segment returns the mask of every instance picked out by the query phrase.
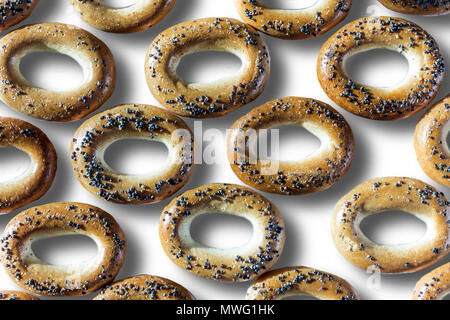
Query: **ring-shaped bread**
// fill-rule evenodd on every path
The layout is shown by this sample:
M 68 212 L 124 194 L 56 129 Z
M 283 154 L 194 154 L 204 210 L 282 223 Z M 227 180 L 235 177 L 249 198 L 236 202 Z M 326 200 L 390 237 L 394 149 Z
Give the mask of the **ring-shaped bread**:
M 59 23 L 43 23 L 32 25 L 24 26 L 9 33 L 0 39 L 0 97 L 7 105 L 28 116 L 50 121 L 73 121 L 81 119 L 101 106 L 111 95 L 115 88 L 116 72 L 113 56 L 106 44 L 87 31 L 75 26 Z M 20 62 L 26 55 L 35 52 L 54 52 L 71 57 L 83 68 L 84 80 L 80 86 L 74 89 L 65 91 L 52 91 L 37 87 L 28 81 L 20 71 Z
M 156 276 L 146 275 L 141 275 L 132 277 L 112 283 L 103 288 L 93 300 L 195 300 L 194 296 L 186 289 L 177 283 L 168 279 Z
M 39 0 L 0 0 L 0 32 L 6 30 L 11 27 L 19 23 L 25 19 L 29 16 L 36 5 L 38 4 Z
M 40 300 L 40 299 L 33 295 L 25 292 L 20 291 L 4 290 L 0 290 L 0 301 L 5 300 L 12 301 L 31 300 Z
M 386 177 L 367 181 L 356 187 L 339 200 L 335 207 L 331 225 L 333 240 L 339 252 L 351 263 L 363 269 L 375 269 L 382 273 L 405 273 L 419 271 L 429 266 L 444 257 L 449 252 L 450 246 L 449 204 L 443 193 L 419 180 L 402 177 Z M 361 231 L 360 224 L 365 217 L 388 210 L 398 210 L 409 213 L 421 220 L 427 225 L 427 229 L 422 238 L 411 243 L 390 245 L 379 244 L 372 241 Z
M 75 296 L 84 295 L 95 291 L 114 280 L 123 265 L 126 253 L 126 240 L 121 228 L 111 215 L 96 207 L 87 204 L 68 202 L 60 202 L 43 205 L 28 209 L 19 214 L 10 221 L 6 227 L 0 240 L 0 258 L 6 272 L 15 283 L 26 290 L 39 295 L 58 296 Z M 41 239 L 75 234 L 87 236 L 96 241 L 98 251 L 95 257 L 77 264 L 63 265 L 52 265 L 41 260 L 33 253 L 32 244 Z
M 181 268 L 203 278 L 226 282 L 227 281 L 240 282 L 254 279 L 270 269 L 279 258 L 282 252 L 285 238 L 284 223 L 281 215 L 275 206 L 262 196 L 250 189 L 241 186 L 229 184 L 210 184 L 187 191 L 175 198 L 165 207 L 161 216 L 159 228 L 160 241 L 165 252 L 172 261 Z M 254 232 L 249 242 L 239 248 L 223 249 L 205 246 L 191 237 L 190 226 L 195 218 L 208 213 L 218 213 L 235 215 L 251 222 Z
M 258 278 L 247 291 L 246 300 L 280 300 L 289 296 L 302 295 L 309 295 L 322 300 L 360 300 L 357 294 L 349 283 L 343 279 L 335 275 L 312 268 L 301 266 L 296 267 L 287 267 L 271 271 Z
M 378 0 L 381 4 L 391 10 L 401 13 L 405 14 L 422 15 L 442 15 L 450 13 L 450 1 L 446 0 Z
M 413 293 L 412 300 L 438 300 L 443 298 L 450 293 L 450 262 L 447 263 L 433 270 L 422 277 L 417 283 Z
M 111 7 L 100 0 L 71 0 L 71 4 L 79 14 L 81 19 L 93 27 L 103 31 L 117 33 L 129 33 L 143 31 L 155 25 L 159 22 L 171 11 L 177 0 L 138 0 L 132 5 L 126 7 L 120 8 Z
M 317 66 L 318 79 L 325 93 L 339 106 L 354 114 L 367 118 L 377 120 L 393 120 L 410 116 L 418 112 L 424 108 L 433 100 L 442 84 L 445 69 L 444 60 L 437 43 L 430 34 L 414 23 L 400 18 L 392 17 L 365 17 L 352 22 L 343 27 L 327 40 L 320 50 Z M 376 87 L 360 84 L 350 78 L 345 69 L 346 63 L 350 57 L 356 54 L 375 49 L 387 49 L 401 54 L 409 61 L 409 70 L 405 78 L 398 85 L 387 87 Z
M 55 176 L 57 168 L 57 155 L 54 146 L 45 134 L 40 129 L 29 123 L 19 119 L 13 118 L 0 117 L 0 147 L 14 147 L 26 153 L 32 161 L 26 171 L 13 179 L 0 182 L 0 214 L 5 214 L 24 206 L 42 197 L 48 191 L 51 186 Z
M 420 119 L 416 126 L 414 144 L 417 158 L 420 165 L 427 175 L 440 184 L 450 188 L 450 150 L 447 144 L 447 136 L 450 130 L 450 94 L 447 97 L 441 100 L 428 110 Z
M 351 128 L 342 115 L 327 104 L 310 98 L 289 97 L 271 101 L 254 109 L 234 123 L 229 132 L 227 142 L 228 160 L 233 170 L 240 180 L 246 184 L 261 191 L 289 195 L 303 194 L 320 191 L 330 187 L 347 172 L 352 162 L 354 151 L 354 142 Z M 321 141 L 321 147 L 315 152 L 304 159 L 285 161 L 274 159 L 261 159 L 251 150 L 261 129 L 268 129 L 281 125 L 291 125 L 303 127 L 318 137 Z
M 258 30 L 271 36 L 287 39 L 302 39 L 316 37 L 322 35 L 335 26 L 345 18 L 350 10 L 352 5 L 352 0 L 318 0 L 309 7 L 301 9 L 277 9 L 269 7 L 257 0 L 234 0 L 240 16 L 244 21 Z
M 145 72 L 148 85 L 154 97 L 166 108 L 182 116 L 198 118 L 216 117 L 221 116 L 249 103 L 258 97 L 264 89 L 268 81 L 270 70 L 270 61 L 268 49 L 259 33 L 252 27 L 240 21 L 229 18 L 204 18 L 179 24 L 164 31 L 154 39 L 148 50 L 145 65 Z M 206 83 L 192 83 L 184 81 L 177 73 L 177 68 L 183 56 L 203 51 L 216 51 L 232 53 L 241 59 L 242 65 L 237 75 Z
M 192 173 L 194 166 L 194 146 L 193 135 L 186 123 L 174 114 L 161 108 L 147 105 L 120 105 L 96 115 L 85 121 L 78 129 L 72 141 L 72 166 L 78 180 L 86 190 L 104 200 L 124 204 L 141 204 L 158 202 L 171 196 L 184 186 Z M 104 158 L 105 151 L 112 143 L 125 139 L 141 139 L 164 143 L 169 150 L 168 159 L 159 170 L 141 174 L 126 174 L 118 172 L 109 166 Z

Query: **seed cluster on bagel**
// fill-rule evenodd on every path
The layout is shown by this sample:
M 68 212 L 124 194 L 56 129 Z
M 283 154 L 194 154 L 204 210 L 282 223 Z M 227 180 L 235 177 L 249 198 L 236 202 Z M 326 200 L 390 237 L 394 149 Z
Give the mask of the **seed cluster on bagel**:
M 29 16 L 36 5 L 38 4 L 39 0 L 0 0 L 0 32 L 6 30 L 15 25 L 19 23 Z
M 378 0 L 380 3 L 389 9 L 397 12 L 405 14 L 422 15 L 442 15 L 450 13 L 450 1 L 446 0 Z
M 422 277 L 417 283 L 413 293 L 412 300 L 435 300 L 443 298 L 450 293 L 450 262 L 449 262 L 433 270 Z
M 247 291 L 246 300 L 279 300 L 290 296 L 304 294 L 309 295 L 324 300 L 360 300 L 357 294 L 349 283 L 343 279 L 335 275 L 308 267 L 299 266 L 297 267 L 287 267 L 271 271 L 258 278 Z
M 322 35 L 335 26 L 345 18 L 350 10 L 353 0 L 319 0 L 311 6 L 307 8 L 295 10 L 287 10 L 270 8 L 257 0 L 234 0 L 237 8 L 242 19 L 247 23 L 260 31 L 272 36 L 287 39 L 302 39 L 316 37 Z
M 438 102 L 423 115 L 416 126 L 414 143 L 417 159 L 420 165 L 427 175 L 440 184 L 450 188 L 450 151 L 446 139 L 450 129 L 450 95 L 449 95 Z
M 93 300 L 195 300 L 194 296 L 185 288 L 171 280 L 156 276 L 144 275 L 140 275 L 112 283 L 103 288 Z
M 0 301 L 5 300 L 13 301 L 24 300 L 40 300 L 39 298 L 31 294 L 24 292 L 20 291 L 4 290 L 0 290 Z

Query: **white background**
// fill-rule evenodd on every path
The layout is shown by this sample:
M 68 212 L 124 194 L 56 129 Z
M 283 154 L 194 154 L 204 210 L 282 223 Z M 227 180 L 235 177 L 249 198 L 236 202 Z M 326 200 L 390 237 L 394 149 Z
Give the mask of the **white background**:
M 370 275 L 347 262 L 335 249 L 330 235 L 329 224 L 335 202 L 352 188 L 366 180 L 377 177 L 395 175 L 419 178 L 437 187 L 449 196 L 449 190 L 436 184 L 423 173 L 416 160 L 413 144 L 414 129 L 421 113 L 407 119 L 390 122 L 378 122 L 357 117 L 334 105 L 321 89 L 315 72 L 317 55 L 322 44 L 332 32 L 316 39 L 289 41 L 264 36 L 271 53 L 271 77 L 266 90 L 256 101 L 224 117 L 203 121 L 203 130 L 217 128 L 223 133 L 233 122 L 253 108 L 270 100 L 291 95 L 315 98 L 331 104 L 343 113 L 353 129 L 356 142 L 356 151 L 353 164 L 347 175 L 331 188 L 319 193 L 303 196 L 284 196 L 265 194 L 279 209 L 284 216 L 286 227 L 286 245 L 282 256 L 275 267 L 306 265 L 339 275 L 350 282 L 363 299 L 410 299 L 416 280 L 435 267 L 449 261 L 447 257 L 431 268 L 409 275 L 382 275 L 379 288 L 368 285 Z M 250 283 L 228 284 L 199 278 L 179 268 L 168 259 L 161 248 L 157 231 L 160 214 L 169 200 L 156 204 L 140 206 L 123 206 L 104 202 L 83 189 L 74 176 L 69 159 L 69 146 L 73 134 L 82 121 L 71 123 L 51 123 L 29 118 L 0 103 L 0 116 L 9 116 L 24 119 L 40 127 L 53 142 L 58 153 L 58 170 L 54 184 L 45 196 L 27 207 L 57 201 L 73 201 L 86 202 L 100 207 L 112 214 L 119 222 L 128 239 L 128 251 L 125 264 L 119 275 L 119 279 L 143 273 L 164 276 L 180 283 L 190 290 L 199 299 L 243 299 Z M 78 25 L 93 33 L 107 44 L 114 54 L 118 73 L 117 87 L 113 95 L 99 111 L 124 103 L 138 103 L 159 105 L 147 88 L 144 71 L 144 59 L 147 48 L 156 35 L 170 26 L 188 20 L 205 17 L 239 17 L 232 0 L 179 0 L 172 12 L 159 24 L 150 30 L 135 34 L 108 34 L 94 29 L 79 19 L 67 1 L 41 0 L 31 16 L 21 24 L 56 21 Z M 52 55 L 33 55 L 23 61 L 22 70 L 31 81 L 49 89 L 65 89 L 76 86 L 82 79 L 81 69 L 71 59 Z M 379 85 L 395 84 L 407 73 L 407 61 L 395 53 L 375 51 L 352 59 L 348 71 L 358 80 L 368 84 Z M 193 236 L 206 244 L 227 247 L 241 244 L 250 238 L 251 226 L 244 220 L 214 215 L 194 223 Z M 156 144 L 130 141 L 116 145 L 108 153 L 107 160 L 117 168 L 132 173 L 142 172 L 164 160 L 164 149 Z M 425 230 L 424 224 L 406 214 L 384 215 L 382 219 L 373 219 L 364 226 L 371 239 L 388 243 L 397 243 L 418 239 Z M 188 58 L 180 64 L 181 73 L 189 79 L 206 81 L 233 74 L 239 67 L 239 61 L 225 54 L 202 54 Z M 46 261 L 54 263 L 76 262 L 95 254 L 95 244 L 81 237 L 64 237 L 57 240 L 47 240 L 37 245 L 37 254 Z M 241 184 L 229 167 L 224 156 L 224 140 L 211 142 L 203 141 L 204 149 L 214 143 L 220 164 L 198 165 L 185 190 L 208 183 L 224 182 Z M 281 131 L 282 157 L 303 157 L 318 147 L 318 140 L 303 130 L 283 127 Z M 430 32 L 436 39 L 448 63 L 450 62 L 450 15 L 439 17 L 406 16 Z M 0 179 L 10 178 L 26 168 L 26 157 L 9 149 L 0 149 Z M 339 26 L 361 17 L 371 15 L 401 15 L 383 8 L 376 0 L 356 0 L 348 17 Z M 18 289 L 2 269 L 0 275 L 0 289 Z M 437 98 L 442 98 L 450 92 L 450 72 L 447 72 L 444 84 Z M 0 232 L 10 219 L 21 210 L 0 217 Z M 302 0 L 282 0 L 292 8 L 301 7 Z M 117 0 L 112 3 L 126 5 L 134 2 Z M 193 120 L 185 119 L 192 128 Z

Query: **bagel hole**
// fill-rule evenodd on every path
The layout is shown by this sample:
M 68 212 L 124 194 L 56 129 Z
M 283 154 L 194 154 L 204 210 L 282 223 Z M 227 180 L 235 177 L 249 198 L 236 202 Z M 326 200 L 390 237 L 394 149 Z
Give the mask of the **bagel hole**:
M 163 167 L 164 167 L 168 160 L 168 150 L 165 144 L 160 142 L 143 139 L 124 139 L 116 141 L 106 148 L 104 155 L 104 158 L 107 164 L 115 171 L 120 174 L 139 175 L 148 174 L 157 171 Z
M 314 6 L 317 2 L 318 4 L 319 0 L 258 0 L 259 3 L 266 7 L 275 9 L 292 10 L 305 9 Z
M 450 292 L 449 292 L 445 294 L 441 299 L 442 300 L 450 300 Z
M 182 58 L 177 67 L 176 72 L 181 79 L 188 83 L 209 83 L 236 75 L 239 71 L 242 65 L 241 59 L 232 53 L 219 51 L 203 51 L 185 55 Z
M 401 53 L 386 49 L 374 49 L 368 51 L 357 53 L 351 56 L 346 60 L 345 65 L 346 72 L 352 80 L 358 83 L 374 87 L 383 88 L 394 87 L 403 81 L 408 74 L 409 66 L 408 60 Z
M 48 91 L 61 92 L 73 90 L 81 85 L 84 81 L 84 77 L 83 70 L 79 63 L 71 57 L 64 54 L 53 52 L 32 52 L 27 54 L 21 59 L 19 67 L 23 77 L 34 86 Z
M 425 222 L 424 222 L 413 215 L 402 211 L 388 211 L 369 215 L 363 218 L 360 224 L 360 228 L 363 234 L 372 241 L 381 245 L 396 245 L 412 243 L 422 238 L 425 233 L 427 228 Z
M 36 240 L 32 244 L 31 248 L 36 257 L 48 264 L 53 265 L 71 265 L 80 263 L 94 258 L 97 254 L 97 246 L 94 240 L 87 236 L 81 235 L 63 235 L 65 236 L 60 236 Z
M 289 295 L 282 298 L 281 300 L 320 300 L 320 299 L 311 295 L 305 294 L 296 294 L 292 295 Z
M 290 125 L 284 125 L 260 131 L 257 141 L 257 150 L 259 159 L 269 160 L 290 161 L 302 160 L 316 152 L 321 147 L 321 142 L 319 138 L 306 129 L 300 126 Z
M 203 214 L 195 218 L 192 223 L 190 228 L 190 232 L 193 239 L 203 245 L 214 248 L 224 249 L 228 249 L 240 247 L 249 242 L 252 237 L 253 231 L 252 224 L 247 220 L 241 217 L 228 214 L 210 213 L 208 214 Z
M 111 8 L 124 8 L 129 7 L 137 3 L 137 0 L 101 0 L 102 3 L 107 6 Z
M 31 159 L 29 155 L 25 152 L 16 148 L 12 147 L 0 147 L 0 182 L 5 182 L 19 177 L 27 171 L 31 164 Z

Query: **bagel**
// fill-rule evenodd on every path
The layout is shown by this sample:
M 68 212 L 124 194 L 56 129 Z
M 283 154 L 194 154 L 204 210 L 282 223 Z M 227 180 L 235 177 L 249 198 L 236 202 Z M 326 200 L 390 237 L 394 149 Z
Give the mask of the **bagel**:
M 25 292 L 17 291 L 4 290 L 0 290 L 0 301 L 5 300 L 40 300 L 40 299 L 33 295 Z
M 109 6 L 100 0 L 71 0 L 72 5 L 80 15 L 81 19 L 93 27 L 103 31 L 117 33 L 129 33 L 143 31 L 153 26 L 162 20 L 168 14 L 175 4 L 177 0 L 138 0 L 135 4 L 122 8 L 116 8 Z
M 378 0 L 381 4 L 391 10 L 401 13 L 405 14 L 424 15 L 442 15 L 450 13 L 450 1 L 446 0 L 382 0 Z
M 443 298 L 450 293 L 450 262 L 449 262 L 435 269 L 421 278 L 417 283 L 414 291 L 412 299 L 415 300 L 435 300 Z
M 181 268 L 203 278 L 226 282 L 227 281 L 240 282 L 254 279 L 270 269 L 279 258 L 282 252 L 285 240 L 284 223 L 278 209 L 265 198 L 250 189 L 241 186 L 228 184 L 211 184 L 187 191 L 174 199 L 165 207 L 160 220 L 159 229 L 160 241 L 165 252 L 172 261 Z M 222 249 L 204 246 L 193 239 L 190 233 L 190 226 L 195 218 L 205 213 L 218 213 L 235 215 L 251 222 L 254 230 L 252 238 L 248 243 L 240 247 L 229 249 Z
M 163 106 L 180 115 L 188 117 L 201 118 L 222 116 L 256 99 L 262 92 L 269 78 L 270 66 L 269 52 L 260 34 L 250 26 L 237 20 L 226 18 L 205 18 L 181 23 L 166 30 L 156 37 L 147 52 L 145 73 L 148 85 L 153 95 Z M 243 63 L 238 75 L 203 84 L 199 83 L 187 83 L 178 76 L 176 70 L 182 58 L 186 55 L 203 51 L 214 51 L 229 52 L 239 57 Z
M 137 276 L 118 281 L 106 286 L 93 300 L 195 300 L 194 296 L 186 289 L 182 286 L 170 280 L 161 277 L 146 275 Z
M 193 136 L 187 124 L 181 119 L 167 110 L 147 105 L 120 105 L 91 117 L 80 126 L 73 139 L 71 148 L 72 152 L 71 160 L 74 171 L 78 180 L 88 191 L 102 199 L 113 202 L 125 204 L 141 204 L 158 202 L 171 196 L 181 188 L 188 180 L 194 168 Z M 169 156 L 165 166 L 156 172 L 140 175 L 130 175 L 119 173 L 109 167 L 104 158 L 104 151 L 116 140 L 135 138 L 163 142 L 169 150 Z
M 450 95 L 437 103 L 424 114 L 419 121 L 416 127 L 414 144 L 418 161 L 420 165 L 427 175 L 435 181 L 444 186 L 450 187 L 450 151 L 446 141 L 450 128 Z
M 368 17 L 359 19 L 344 26 L 325 42 L 320 51 L 317 66 L 318 79 L 325 93 L 339 106 L 352 113 L 365 118 L 377 120 L 393 120 L 410 116 L 425 108 L 433 99 L 441 86 L 444 75 L 444 61 L 436 41 L 423 29 L 412 22 L 400 18 L 388 17 Z M 345 71 L 345 65 L 348 58 L 358 53 L 380 48 L 397 52 L 403 55 L 409 62 L 409 70 L 405 79 L 396 86 L 388 87 L 375 87 L 363 85 L 353 81 Z
M 81 119 L 101 106 L 111 95 L 115 87 L 116 74 L 113 56 L 107 46 L 100 40 L 90 33 L 75 26 L 58 23 L 44 23 L 21 27 L 0 38 L 0 97 L 7 105 L 28 116 L 50 121 L 73 121 Z M 24 56 L 33 52 L 55 52 L 69 56 L 79 63 L 83 69 L 85 78 L 83 84 L 72 90 L 61 92 L 46 90 L 35 86 L 26 80 L 20 71 L 20 63 Z
M 12 118 L 0 117 L 0 147 L 14 147 L 28 154 L 31 160 L 31 163 L 25 172 L 16 178 L 0 183 L 0 214 L 6 214 L 40 198 L 48 191 L 52 184 L 56 173 L 57 165 L 57 155 L 53 145 L 46 135 L 40 129 L 29 123 L 19 119 Z
M 335 26 L 345 18 L 350 10 L 352 5 L 352 0 L 319 0 L 309 7 L 302 9 L 291 10 L 275 9 L 268 7 L 257 0 L 252 1 L 244 0 L 234 0 L 240 16 L 244 21 L 258 30 L 271 36 L 287 39 L 302 39 L 316 37 L 322 35 Z
M 40 295 L 57 296 L 75 296 L 87 294 L 95 291 L 114 280 L 124 262 L 126 251 L 126 242 L 125 237 L 120 227 L 111 215 L 96 207 L 80 203 L 60 203 L 43 205 L 29 209 L 19 214 L 8 223 L 0 241 L 0 255 L 1 261 L 7 273 L 16 284 L 26 290 Z M 36 257 L 31 246 L 37 240 L 71 234 L 78 234 L 90 237 L 96 242 L 98 249 L 96 257 L 78 264 L 66 265 L 50 265 Z
M 334 242 L 339 252 L 351 263 L 363 269 L 375 268 L 382 273 L 403 273 L 419 271 L 438 261 L 448 253 L 450 246 L 450 230 L 448 218 L 449 210 L 448 202 L 443 194 L 421 181 L 412 178 L 394 177 L 387 177 L 367 181 L 353 189 L 338 202 L 335 208 L 332 223 L 332 233 Z M 378 213 L 387 210 L 399 210 L 410 213 L 427 224 L 427 231 L 421 239 L 412 243 L 392 245 L 382 245 L 373 242 L 364 235 L 360 228 L 361 221 L 369 215 Z
M 312 296 L 322 300 L 359 300 L 359 297 L 350 284 L 341 278 L 332 274 L 307 267 L 300 266 L 298 267 L 287 267 L 271 271 L 258 278 L 248 290 L 246 296 L 246 300 L 279 300 L 290 296 L 304 294 Z
M 353 159 L 354 147 L 353 135 L 350 127 L 344 118 L 330 106 L 320 101 L 307 98 L 289 97 L 269 102 L 254 109 L 234 123 L 229 132 L 227 140 L 227 147 L 228 159 L 233 170 L 240 180 L 246 184 L 261 191 L 288 195 L 303 194 L 320 191 L 330 187 L 347 172 Z M 297 161 L 284 161 L 259 159 L 257 155 L 252 155 L 250 139 L 262 129 L 266 129 L 283 124 L 301 126 L 317 136 L 321 141 L 320 149 L 305 159 Z
M 28 17 L 38 2 L 38 0 L 14 0 L 10 1 L 6 0 L 0 0 L 0 32 L 4 31 L 13 26 L 19 23 Z

